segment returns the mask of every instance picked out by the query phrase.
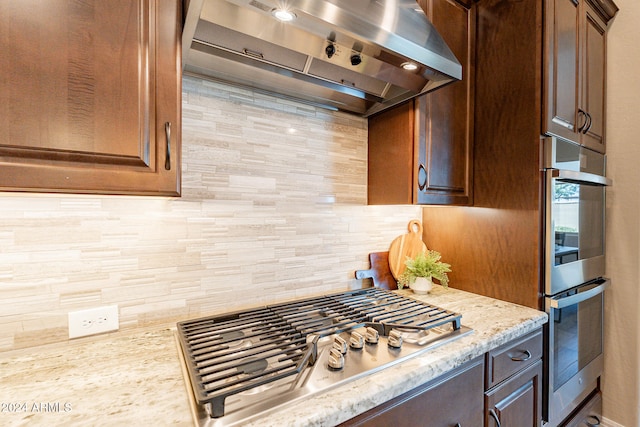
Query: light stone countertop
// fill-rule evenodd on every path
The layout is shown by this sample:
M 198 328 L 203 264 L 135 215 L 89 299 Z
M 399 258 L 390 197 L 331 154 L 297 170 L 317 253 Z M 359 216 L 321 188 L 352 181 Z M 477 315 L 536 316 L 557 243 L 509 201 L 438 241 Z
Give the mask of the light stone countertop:
M 193 424 L 173 329 L 158 329 L 100 336 L 63 344 L 26 349 L 0 354 L 0 426 L 124 426 L 155 425 L 188 426 Z M 305 401 L 280 408 L 243 425 L 249 427 L 302 427 L 335 425 L 426 382 L 479 356 L 492 349 L 538 328 L 547 322 L 547 315 L 543 312 L 466 292 L 435 286 L 429 295 L 419 297 L 408 291 L 398 292 L 462 314 L 462 324 L 475 329 L 473 333 L 367 377 L 349 383 Z

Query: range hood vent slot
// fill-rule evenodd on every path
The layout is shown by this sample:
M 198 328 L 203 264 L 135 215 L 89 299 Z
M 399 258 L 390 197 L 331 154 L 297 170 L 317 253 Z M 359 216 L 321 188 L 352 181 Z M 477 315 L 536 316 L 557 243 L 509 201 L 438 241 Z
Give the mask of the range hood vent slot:
M 288 68 L 295 71 L 302 72 L 307 61 L 308 56 L 290 49 L 256 38 L 247 35 L 232 29 L 227 28 L 204 20 L 200 20 L 194 37 L 194 41 L 206 44 L 236 53 L 254 57 L 254 58 L 263 60 L 272 64 Z

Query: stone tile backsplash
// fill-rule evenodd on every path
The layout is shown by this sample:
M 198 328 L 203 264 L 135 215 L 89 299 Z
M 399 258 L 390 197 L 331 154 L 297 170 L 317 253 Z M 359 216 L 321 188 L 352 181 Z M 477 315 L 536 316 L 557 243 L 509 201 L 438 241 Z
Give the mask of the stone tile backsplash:
M 296 297 L 362 286 L 352 277 L 355 269 L 368 268 L 368 252 L 386 250 L 394 237 L 405 232 L 408 220 L 422 217 L 418 206 L 367 206 L 367 120 L 193 77 L 183 78 L 183 181 L 181 198 L 0 193 L 0 351 L 67 340 L 67 312 L 115 303 L 119 306 L 121 331 L 128 329 L 290 299 Z

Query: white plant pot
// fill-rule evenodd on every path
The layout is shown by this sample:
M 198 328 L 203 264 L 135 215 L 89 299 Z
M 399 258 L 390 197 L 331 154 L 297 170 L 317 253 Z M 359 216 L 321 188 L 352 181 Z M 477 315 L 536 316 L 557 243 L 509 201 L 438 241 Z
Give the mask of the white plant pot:
M 431 277 L 427 278 L 423 277 L 417 277 L 414 282 L 409 285 L 413 292 L 417 294 L 427 294 L 432 289 L 433 283 Z

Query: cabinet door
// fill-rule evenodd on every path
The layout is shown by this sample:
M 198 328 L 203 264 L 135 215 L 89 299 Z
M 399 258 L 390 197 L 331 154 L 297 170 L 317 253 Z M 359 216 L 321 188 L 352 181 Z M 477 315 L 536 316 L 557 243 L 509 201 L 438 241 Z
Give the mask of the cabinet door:
M 410 101 L 369 118 L 368 129 L 368 204 L 414 204 L 413 196 L 414 180 L 414 102 Z
M 107 1 L 38 0 L 34 1 L 5 1 L 0 4 L 0 41 L 3 53 L 0 57 L 0 73 L 3 77 L 0 89 L 0 161 L 0 190 L 96 193 L 179 195 L 180 172 L 179 145 L 181 130 L 180 29 L 180 2 L 151 0 L 111 0 Z
M 482 358 L 465 365 L 440 379 L 411 391 L 340 425 L 349 426 L 414 427 L 420 425 L 425 425 L 431 427 L 482 426 L 483 404 L 482 400 L 483 382 L 483 368 Z
M 542 392 L 541 388 L 542 380 L 542 361 L 538 360 L 535 364 L 517 374 L 513 377 L 486 392 L 485 397 L 485 426 L 490 427 L 498 426 L 509 427 L 515 426 L 522 427 L 539 427 L 542 417 Z
M 420 5 L 426 13 L 431 21 L 463 66 L 463 79 L 431 93 L 416 99 L 416 137 L 418 142 L 417 177 L 416 199 L 419 204 L 443 204 L 468 205 L 472 204 L 473 117 L 474 99 L 473 94 L 475 46 L 475 7 L 468 8 L 453 0 L 419 0 Z
M 584 39 L 582 61 L 583 59 L 583 77 L 582 108 L 588 115 L 588 121 L 581 137 L 583 145 L 600 152 L 605 153 L 605 92 L 606 70 L 606 27 L 604 23 L 596 14 L 589 4 L 585 3 Z
M 580 135 L 578 129 L 586 123 L 586 115 L 579 112 L 580 82 L 579 76 L 580 68 L 580 47 L 581 9 L 578 0 L 547 0 L 545 21 L 546 25 L 546 51 L 544 56 L 546 61 L 546 109 L 545 113 L 546 123 L 542 133 L 553 134 L 579 143 Z

